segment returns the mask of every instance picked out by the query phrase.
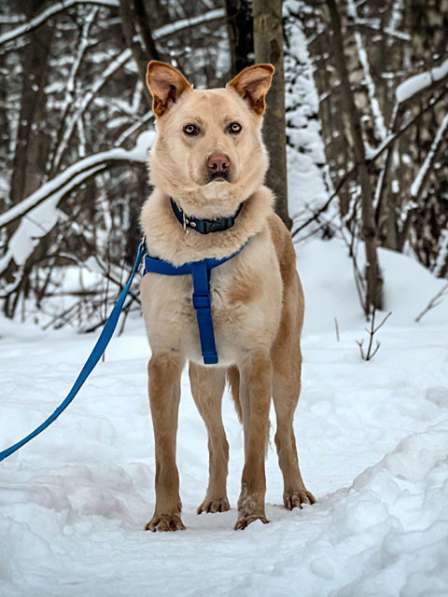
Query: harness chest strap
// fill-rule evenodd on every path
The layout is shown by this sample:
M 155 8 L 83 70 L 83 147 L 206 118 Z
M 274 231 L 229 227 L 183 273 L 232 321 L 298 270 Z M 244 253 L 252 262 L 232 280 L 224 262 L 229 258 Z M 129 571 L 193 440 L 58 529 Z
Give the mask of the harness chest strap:
M 239 253 L 243 247 L 241 247 L 238 251 L 222 259 L 205 259 L 193 262 L 189 262 L 181 266 L 177 267 L 167 261 L 146 255 L 144 259 L 144 275 L 148 273 L 154 273 L 171 276 L 186 275 L 192 275 L 193 288 L 192 303 L 196 313 L 196 317 L 198 325 L 202 355 L 204 364 L 218 364 L 218 357 L 214 333 L 212 313 L 211 308 L 210 275 L 211 270 L 223 264 L 231 259 Z

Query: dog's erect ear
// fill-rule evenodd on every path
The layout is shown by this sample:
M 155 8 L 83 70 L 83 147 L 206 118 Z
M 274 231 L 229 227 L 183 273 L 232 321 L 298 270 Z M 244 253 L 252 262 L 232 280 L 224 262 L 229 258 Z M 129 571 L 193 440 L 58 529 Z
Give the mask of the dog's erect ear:
M 157 118 L 162 116 L 171 105 L 176 102 L 183 92 L 192 89 L 192 85 L 188 81 L 177 69 L 168 64 L 158 61 L 150 61 L 147 67 L 146 82 L 153 99 L 153 104 L 152 109 Z
M 274 66 L 270 64 L 257 64 L 245 68 L 226 85 L 232 88 L 244 99 L 249 103 L 250 108 L 260 115 L 264 113 L 265 109 L 265 98 L 270 88 L 275 70 Z

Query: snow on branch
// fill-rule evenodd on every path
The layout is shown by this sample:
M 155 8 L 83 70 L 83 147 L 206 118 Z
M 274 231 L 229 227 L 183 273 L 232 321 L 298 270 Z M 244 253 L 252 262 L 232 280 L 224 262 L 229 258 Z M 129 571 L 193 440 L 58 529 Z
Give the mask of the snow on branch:
M 448 114 L 446 114 L 434 138 L 428 153 L 415 178 L 411 186 L 410 192 L 412 197 L 416 198 L 419 196 L 424 184 L 424 182 L 432 167 L 435 158 L 444 138 L 448 131 Z
M 23 218 L 19 226 L 10 239 L 8 243 L 8 249 L 9 259 L 13 258 L 17 265 L 23 265 L 28 257 L 33 251 L 39 240 L 49 232 L 55 225 L 59 218 L 57 206 L 62 197 L 74 189 L 91 176 L 96 174 L 104 169 L 104 165 L 100 164 L 92 168 L 82 171 L 71 179 L 68 183 L 51 194 L 28 214 L 28 216 Z
M 403 42 L 409 42 L 411 38 L 409 34 L 398 30 L 390 26 L 388 27 L 383 27 L 379 19 L 368 19 L 358 18 L 354 25 L 357 27 L 363 27 L 380 33 L 380 32 Z M 349 26 L 351 25 L 349 22 Z
M 387 133 L 383 115 L 377 95 L 374 81 L 371 73 L 367 50 L 364 44 L 362 36 L 359 31 L 355 31 L 355 38 L 360 62 L 363 70 L 364 80 L 366 85 L 373 118 L 375 132 L 378 139 L 381 143 L 385 140 Z M 357 10 L 354 0 L 348 0 L 347 11 L 348 9 L 348 14 L 353 20 L 356 23 L 358 19 Z
M 81 184 L 85 178 L 88 178 L 88 172 L 93 168 L 100 165 L 104 166 L 115 162 L 136 162 L 145 163 L 147 158 L 147 154 L 152 144 L 154 136 L 154 132 L 148 131 L 139 135 L 136 145 L 133 149 L 129 150 L 122 148 L 116 148 L 94 154 L 79 161 L 74 164 L 45 184 L 21 202 L 0 216 L 0 228 L 5 226 L 18 219 L 24 216 L 43 202 L 50 199 L 54 193 L 58 193 L 63 189 L 65 194 L 72 189 L 71 184 L 73 179 L 83 173 L 85 176 L 81 178 L 78 184 Z
M 195 17 L 182 19 L 170 24 L 165 25 L 153 31 L 153 38 L 156 40 L 172 35 L 182 30 L 208 22 L 221 19 L 225 17 L 225 9 L 214 9 L 202 15 L 199 15 Z
M 430 87 L 435 83 L 442 81 L 446 77 L 448 77 L 448 58 L 442 64 L 427 71 L 410 77 L 401 83 L 396 90 L 396 98 L 398 103 L 403 103 Z
M 80 4 L 93 4 L 110 8 L 119 8 L 119 0 L 66 0 L 56 3 L 50 6 L 34 18 L 19 26 L 1 35 L 0 36 L 0 45 L 4 44 L 28 33 L 39 27 L 49 19 L 63 11 L 73 6 Z M 154 30 L 153 37 L 156 40 L 172 35 L 182 30 L 202 24 L 221 19 L 225 17 L 225 13 L 224 9 L 215 9 L 195 17 L 182 19 Z
M 0 15 L 0 25 L 6 25 L 18 23 L 23 23 L 26 19 L 24 15 Z
M 110 8 L 119 8 L 119 0 L 65 0 L 53 4 L 32 19 L 28 21 L 24 24 L 9 31 L 0 36 L 0 45 L 4 44 L 32 31 L 57 14 L 75 5 L 82 4 L 93 4 Z
M 448 230 L 444 230 L 442 233 L 438 244 L 439 248 L 436 261 L 433 270 L 433 274 L 437 276 L 441 276 L 444 268 L 448 263 Z
M 60 216 L 57 208 L 60 200 L 92 176 L 104 170 L 112 164 L 116 165 L 123 162 L 130 162 L 145 163 L 155 135 L 154 131 L 147 131 L 140 135 L 134 148 L 130 150 L 118 148 L 98 153 L 83 159 L 69 167 L 65 171 L 46 183 L 22 202 L 0 216 L 0 228 L 22 217 L 20 224 L 8 243 L 8 249 L 6 253 L 0 260 L 0 273 L 6 269 L 12 259 L 19 265 L 23 264 L 32 253 L 36 245 L 56 224 Z

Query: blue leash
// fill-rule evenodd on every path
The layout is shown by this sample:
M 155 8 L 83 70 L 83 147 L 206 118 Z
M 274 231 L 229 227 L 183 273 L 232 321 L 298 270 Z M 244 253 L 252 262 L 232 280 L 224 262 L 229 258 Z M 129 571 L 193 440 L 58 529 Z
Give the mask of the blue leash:
M 0 452 L 0 462 L 9 457 L 50 426 L 69 405 L 74 399 L 104 353 L 116 328 L 125 300 L 144 255 L 145 259 L 145 266 L 144 273 L 156 273 L 166 275 L 192 275 L 193 283 L 193 305 L 196 312 L 203 358 L 205 364 L 218 364 L 218 358 L 215 341 L 211 308 L 210 281 L 210 273 L 212 269 L 228 261 L 240 252 L 243 247 L 231 255 L 221 259 L 206 259 L 199 261 L 187 263 L 181 266 L 177 267 L 166 261 L 146 255 L 146 249 L 145 244 L 142 240 L 138 246 L 137 253 L 129 279 L 123 288 L 111 313 L 95 345 L 86 362 L 65 399 L 47 419 L 28 435 L 18 442 Z
M 125 300 L 146 250 L 144 241 L 141 241 L 138 247 L 135 261 L 130 275 L 126 284 L 123 288 L 113 309 L 93 349 L 86 362 L 65 399 L 47 419 L 33 431 L 21 440 L 8 448 L 0 452 L 0 462 L 6 459 L 50 426 L 69 405 L 76 396 L 90 374 L 104 353 L 116 328 L 122 309 Z

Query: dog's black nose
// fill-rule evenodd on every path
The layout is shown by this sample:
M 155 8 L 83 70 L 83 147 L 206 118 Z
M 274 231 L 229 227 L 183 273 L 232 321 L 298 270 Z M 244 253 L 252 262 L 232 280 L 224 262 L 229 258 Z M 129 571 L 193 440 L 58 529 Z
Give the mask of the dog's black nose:
M 209 179 L 213 180 L 215 178 L 219 177 L 228 178 L 230 167 L 230 160 L 228 156 L 224 154 L 217 153 L 212 155 L 208 158 L 207 165 L 208 169 Z

